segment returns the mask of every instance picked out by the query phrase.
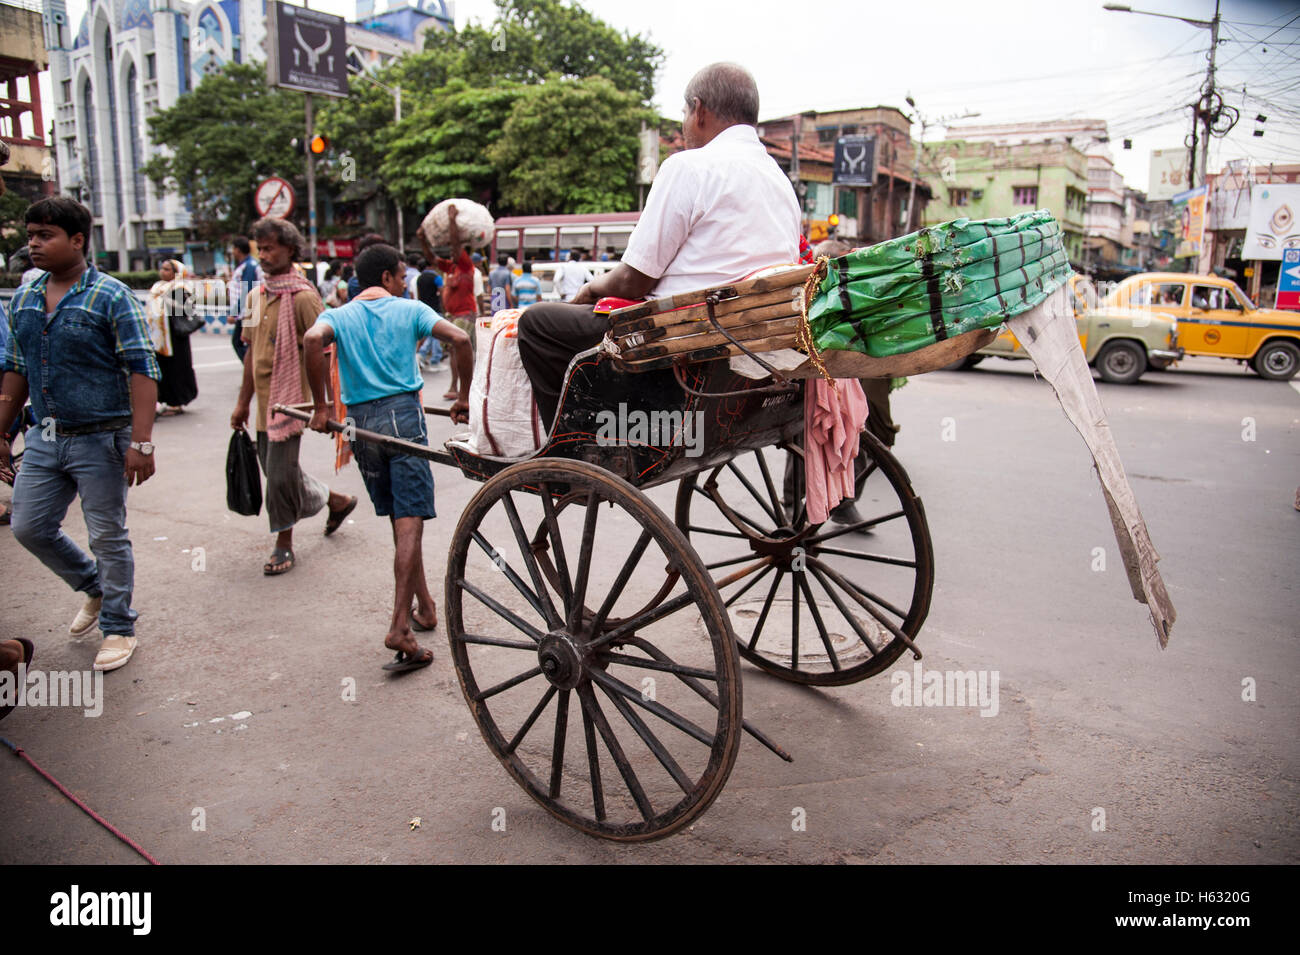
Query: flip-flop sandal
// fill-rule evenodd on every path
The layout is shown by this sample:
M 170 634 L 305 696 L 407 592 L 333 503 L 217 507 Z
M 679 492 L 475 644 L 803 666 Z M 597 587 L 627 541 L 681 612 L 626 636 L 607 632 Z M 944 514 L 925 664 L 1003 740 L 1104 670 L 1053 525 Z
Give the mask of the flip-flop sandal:
M 328 519 L 325 528 L 325 536 L 329 536 L 340 527 L 344 520 L 351 514 L 358 504 L 358 498 L 354 495 L 343 508 L 337 511 L 330 510 Z
M 264 575 L 269 576 L 279 575 L 287 572 L 294 566 L 295 560 L 293 552 L 287 549 L 275 548 L 270 556 L 270 560 L 264 566 Z
M 22 662 L 29 667 L 34 655 L 34 645 L 32 641 L 26 638 L 19 637 L 14 639 L 22 645 L 24 654 Z M 0 720 L 2 720 L 10 714 L 16 707 L 16 703 L 3 706 L 0 706 Z
M 431 626 L 427 626 L 418 621 L 415 615 L 415 608 L 413 607 L 409 615 L 410 627 L 414 630 L 422 632 L 429 632 L 437 629 L 436 610 L 435 608 L 435 623 Z
M 399 650 L 391 662 L 382 666 L 383 670 L 391 672 L 405 672 L 429 666 L 433 661 L 433 652 L 430 648 L 420 647 L 417 654 L 411 655 Z

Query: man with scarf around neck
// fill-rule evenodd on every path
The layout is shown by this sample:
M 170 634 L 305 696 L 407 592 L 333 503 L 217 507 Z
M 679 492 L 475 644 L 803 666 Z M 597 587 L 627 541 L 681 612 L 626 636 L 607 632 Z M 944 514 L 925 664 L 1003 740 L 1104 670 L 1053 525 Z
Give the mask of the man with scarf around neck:
M 472 358 L 467 334 L 422 302 L 404 297 L 406 267 L 397 250 L 383 243 L 367 247 L 355 261 L 361 291 L 344 306 L 326 311 L 304 337 L 305 364 L 315 406 L 309 427 L 327 434 L 330 407 L 325 394 L 326 363 L 323 349 L 333 342 L 337 355 L 341 396 L 350 419 L 360 431 L 371 431 L 427 446 L 427 429 L 420 393 L 423 383 L 416 359 L 417 344 L 429 335 L 452 347 L 462 388 L 449 412 L 454 423 L 468 422 L 468 395 Z M 384 669 L 398 672 L 427 666 L 434 660 L 432 651 L 419 645 L 410 630 L 431 631 L 437 624 L 436 606 L 427 585 L 422 558 L 423 522 L 435 517 L 433 481 L 429 459 L 357 438 L 352 441 L 353 453 L 378 517 L 390 518 L 395 549 L 394 569 L 395 587 L 394 610 L 384 644 L 397 655 Z
M 328 505 L 327 536 L 337 529 L 356 505 L 358 499 L 338 494 L 300 468 L 299 455 L 302 423 L 286 416 L 269 416 L 269 409 L 277 403 L 298 404 L 311 400 L 302 361 L 302 338 L 324 308 L 316 288 L 292 268 L 304 244 L 300 232 L 288 221 L 269 217 L 256 221 L 250 234 L 257 243 L 265 281 L 250 293 L 249 313 L 240 331 L 249 347 L 245 355 L 242 386 L 231 419 L 231 428 L 242 431 L 248 421 L 252 394 L 257 393 L 256 445 L 266 480 L 265 500 L 271 531 L 277 535 L 274 549 L 263 569 L 265 575 L 283 574 L 294 566 L 292 539 L 294 525 Z

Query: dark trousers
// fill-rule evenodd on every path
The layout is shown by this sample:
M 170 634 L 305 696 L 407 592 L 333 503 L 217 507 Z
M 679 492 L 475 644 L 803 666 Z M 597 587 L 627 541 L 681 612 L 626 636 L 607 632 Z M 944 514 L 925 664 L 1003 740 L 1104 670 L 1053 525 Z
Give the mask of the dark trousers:
M 244 356 L 248 346 L 242 340 L 242 320 L 235 320 L 232 326 L 233 330 L 231 339 L 232 346 L 240 362 L 244 362 Z
M 595 346 L 602 340 L 610 325 L 606 316 L 595 316 L 593 306 L 562 303 L 538 303 L 528 307 L 520 317 L 518 328 L 518 342 L 521 361 L 532 385 L 535 399 L 543 422 L 549 431 L 553 425 L 568 366 L 574 356 Z

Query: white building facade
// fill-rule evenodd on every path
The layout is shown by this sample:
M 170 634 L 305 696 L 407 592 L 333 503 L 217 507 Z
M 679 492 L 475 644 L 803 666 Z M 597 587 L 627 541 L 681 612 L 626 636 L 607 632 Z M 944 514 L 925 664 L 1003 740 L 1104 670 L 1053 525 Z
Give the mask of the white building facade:
M 143 267 L 148 256 L 146 232 L 189 228 L 191 218 L 182 196 L 157 190 L 143 174 L 143 166 L 161 149 L 149 141 L 147 118 L 176 104 L 180 97 L 229 63 L 265 62 L 266 0 L 92 0 L 75 31 L 68 19 L 65 0 L 44 0 L 46 41 L 54 105 L 54 151 L 60 191 L 85 203 L 95 216 L 92 244 L 99 265 L 120 270 Z M 372 2 L 362 11 L 365 22 L 348 26 L 349 64 L 354 71 L 373 69 L 420 46 L 427 28 L 450 29 L 451 9 L 439 0 L 420 0 L 414 5 L 403 4 L 374 15 Z

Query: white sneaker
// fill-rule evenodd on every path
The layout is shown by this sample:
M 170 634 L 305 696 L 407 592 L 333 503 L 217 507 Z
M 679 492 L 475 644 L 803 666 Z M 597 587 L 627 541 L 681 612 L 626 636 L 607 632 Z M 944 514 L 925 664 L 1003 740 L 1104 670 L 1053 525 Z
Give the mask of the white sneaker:
M 98 620 L 103 600 L 102 595 L 97 597 L 88 597 L 69 628 L 69 633 L 78 636 L 83 635 L 94 627 Z
M 96 656 L 93 667 L 95 671 L 111 671 L 125 666 L 131 658 L 138 642 L 137 638 L 133 636 L 115 635 L 105 635 L 101 647 Z

